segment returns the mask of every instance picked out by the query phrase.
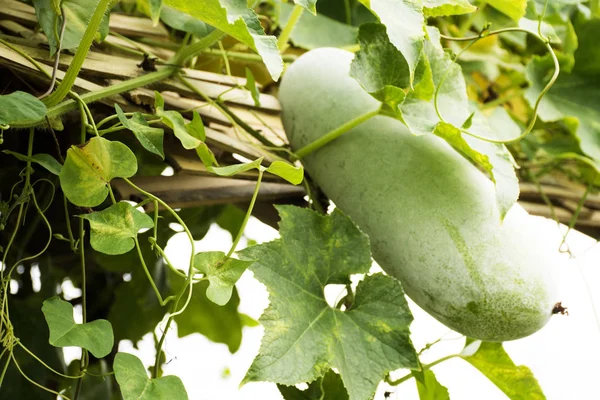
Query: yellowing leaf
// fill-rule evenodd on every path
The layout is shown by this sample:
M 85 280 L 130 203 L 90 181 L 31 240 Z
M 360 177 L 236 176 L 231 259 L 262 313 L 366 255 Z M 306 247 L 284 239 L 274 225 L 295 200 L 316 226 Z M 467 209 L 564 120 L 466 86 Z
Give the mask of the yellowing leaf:
M 512 400 L 545 400 L 546 398 L 533 374 L 529 368 L 515 365 L 503 348 L 502 343 L 482 342 L 479 348 L 475 354 L 463 358 L 470 363 L 481 372 L 497 386 Z
M 120 142 L 113 142 L 101 137 L 95 137 L 82 147 L 72 146 L 67 152 L 65 163 L 59 175 L 62 190 L 70 201 L 74 204 L 83 207 L 95 207 L 104 201 L 109 191 L 107 186 L 113 178 L 118 177 L 129 178 L 137 172 L 137 161 L 135 156 L 129 148 Z
M 139 211 L 128 203 L 121 202 L 111 206 L 104 210 L 80 216 L 90 222 L 91 232 L 90 244 L 97 251 L 107 254 L 114 255 L 123 254 L 134 248 L 134 239 L 140 230 L 145 228 L 148 229 L 154 226 L 152 219 L 147 215 Z

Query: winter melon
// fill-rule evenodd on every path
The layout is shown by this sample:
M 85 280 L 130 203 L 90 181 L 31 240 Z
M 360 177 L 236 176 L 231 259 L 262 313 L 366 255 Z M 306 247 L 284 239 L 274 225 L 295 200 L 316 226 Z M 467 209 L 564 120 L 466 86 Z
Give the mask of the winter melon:
M 465 335 L 482 340 L 502 341 L 520 338 L 534 333 L 546 324 L 557 301 L 555 287 L 556 262 L 536 236 L 531 219 L 518 205 L 512 208 L 502 224 L 496 205 L 493 184 L 487 177 L 440 138 L 433 135 L 413 136 L 400 121 L 377 115 L 303 159 L 308 172 L 328 197 L 369 235 L 374 258 L 385 271 L 401 281 L 407 295 L 421 307 L 445 325 Z M 353 54 L 339 49 L 317 49 L 303 55 L 288 68 L 280 86 L 280 97 L 284 127 L 293 149 L 297 150 L 356 117 L 378 108 L 379 104 L 348 75 Z

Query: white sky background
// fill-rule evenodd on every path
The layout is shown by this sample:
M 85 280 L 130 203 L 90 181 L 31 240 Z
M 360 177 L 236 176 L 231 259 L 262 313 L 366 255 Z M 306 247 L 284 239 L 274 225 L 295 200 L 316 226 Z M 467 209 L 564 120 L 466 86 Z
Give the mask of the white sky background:
M 574 257 L 557 251 L 563 235 L 553 221 L 535 216 L 532 220 L 539 226 L 539 235 L 553 245 L 560 263 L 560 279 L 561 299 L 569 311 L 569 316 L 554 316 L 545 328 L 530 337 L 505 343 L 505 348 L 516 364 L 523 364 L 532 369 L 549 400 L 585 400 L 600 399 L 600 385 L 596 384 L 600 373 L 600 326 L 592 302 L 600 311 L 600 248 L 594 240 L 578 232 L 572 232 L 566 241 Z M 166 375 L 176 374 L 183 380 L 191 400 L 278 400 L 283 399 L 273 383 L 250 383 L 238 390 L 239 384 L 258 351 L 263 331 L 263 327 L 244 328 L 241 348 L 231 355 L 225 345 L 213 343 L 198 333 L 179 339 L 174 328 L 168 334 L 165 346 L 168 364 L 163 368 Z M 506 396 L 467 362 L 459 359 L 451 359 L 432 368 L 438 380 L 449 389 L 451 400 L 506 400 Z M 443 336 L 447 339 L 434 346 L 422 356 L 423 362 L 428 363 L 444 356 L 460 352 L 465 340 L 435 320 L 413 303 L 409 301 L 415 320 L 411 327 L 413 341 L 417 350 Z M 252 273 L 247 271 L 237 285 L 241 300 L 240 311 L 257 319 L 269 303 L 265 287 L 253 278 Z M 205 238 L 196 245 L 196 251 L 220 250 L 227 252 L 232 242 L 230 234 L 214 224 Z M 189 260 L 189 246 L 183 234 L 177 234 L 165 249 L 174 266 L 186 266 Z M 130 342 L 122 342 L 119 350 L 136 354 L 148 366 L 153 363 L 155 354 L 153 341 L 150 333 L 138 344 L 139 350 L 134 349 Z M 390 399 L 419 400 L 415 383 L 412 379 L 395 388 L 381 384 L 375 399 L 384 399 L 383 392 L 387 390 L 394 392 Z M 278 232 L 253 218 L 246 229 L 247 236 L 261 243 L 278 237 Z M 403 376 L 407 371 L 399 371 L 393 374 L 394 378 Z M 67 351 L 68 358 L 77 357 L 77 352 Z M 243 240 L 240 249 L 246 245 Z

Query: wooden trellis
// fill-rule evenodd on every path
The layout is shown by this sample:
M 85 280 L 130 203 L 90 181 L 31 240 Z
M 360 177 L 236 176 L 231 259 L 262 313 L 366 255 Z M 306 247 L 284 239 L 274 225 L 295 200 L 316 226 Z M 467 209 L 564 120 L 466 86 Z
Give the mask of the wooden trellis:
M 275 145 L 284 145 L 286 140 L 279 115 L 280 109 L 277 98 L 260 87 L 260 106 L 256 106 L 249 91 L 243 88 L 247 81 L 243 78 L 184 68 L 180 72 L 193 84 L 194 91 L 176 79 L 167 79 L 156 84 L 151 89 L 143 88 L 102 100 L 110 108 L 116 103 L 126 112 L 145 111 L 154 104 L 154 89 L 161 92 L 167 109 L 199 111 L 206 127 L 207 142 L 222 159 L 234 162 L 234 155 L 252 159 L 263 157 L 266 164 L 280 157 L 271 150 L 267 149 L 254 137 L 240 127 L 240 122 L 250 129 L 258 132 Z M 135 40 L 141 38 L 169 42 L 169 32 L 162 24 L 154 26 L 149 19 L 132 17 L 113 13 L 110 20 L 110 33 L 104 42 L 91 49 L 73 89 L 80 93 L 98 90 L 103 87 L 146 74 L 139 66 L 141 62 L 139 51 L 167 60 L 175 53 L 167 47 L 153 46 Z M 254 189 L 256 174 L 249 172 L 232 178 L 222 178 L 209 174 L 194 152 L 185 150 L 165 138 L 166 159 L 174 170 L 173 176 L 140 177 L 133 180 L 137 185 L 156 194 L 175 208 L 231 203 L 243 205 L 249 201 Z M 37 18 L 32 6 L 13 0 L 0 0 L 0 36 L 40 63 L 51 74 L 53 61 L 50 57 L 45 36 L 37 31 Z M 586 189 L 566 182 L 546 180 L 538 187 L 529 183 L 522 183 L 520 202 L 530 213 L 556 219 L 566 225 L 571 222 Z M 259 204 L 255 210 L 257 216 L 273 226 L 276 222 L 276 216 L 270 204 L 279 202 L 305 204 L 305 193 L 302 187 L 292 186 L 273 176 L 267 176 L 259 194 Z M 25 58 L 0 43 L 0 71 L 10 69 L 28 81 L 45 83 L 49 80 Z M 580 208 L 575 227 L 595 237 L 600 237 L 600 195 L 588 195 Z M 114 186 L 122 199 L 139 200 L 138 194 L 129 186 L 117 181 Z M 72 58 L 70 54 L 62 54 L 57 79 L 62 78 Z

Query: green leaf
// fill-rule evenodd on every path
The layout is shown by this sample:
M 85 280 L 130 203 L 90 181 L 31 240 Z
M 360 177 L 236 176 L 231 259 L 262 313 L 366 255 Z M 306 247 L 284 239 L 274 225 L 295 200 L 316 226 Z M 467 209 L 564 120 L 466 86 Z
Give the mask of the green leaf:
M 3 150 L 3 153 L 11 155 L 20 160 L 25 162 L 30 161 L 38 164 L 46 169 L 50 172 L 55 175 L 59 175 L 62 168 L 62 165 L 55 159 L 51 155 L 43 153 L 34 155 L 31 157 L 14 152 L 10 150 Z
M 179 337 L 183 337 L 194 333 L 199 333 L 203 335 L 213 342 L 226 344 L 232 354 L 238 350 L 242 339 L 242 329 L 248 319 L 248 317 L 238 312 L 238 308 L 240 300 L 236 290 L 234 289 L 230 300 L 223 306 L 218 305 L 207 298 L 208 281 L 202 281 L 195 284 L 193 291 L 192 298 L 188 307 L 184 312 L 174 317 L 177 324 Z M 171 274 L 171 279 L 175 289 L 179 288 L 184 283 L 182 278 Z
M 504 14 L 508 16 L 515 21 L 518 21 L 526 14 L 527 0 L 486 0 L 486 3 L 490 5 Z
M 364 400 L 371 399 L 378 384 L 387 372 L 400 368 L 417 368 L 416 354 L 409 338 L 409 326 L 412 320 L 400 283 L 392 278 L 381 274 L 366 277 L 358 286 L 353 304 L 346 312 L 329 306 L 324 296 L 325 285 L 349 283 L 349 275 L 368 272 L 371 262 L 368 237 L 337 209 L 331 216 L 322 216 L 310 210 L 289 206 L 277 206 L 281 217 L 280 228 L 281 239 L 246 249 L 238 253 L 241 258 L 259 260 L 250 267 L 257 279 L 266 285 L 269 291 L 270 305 L 260 320 L 266 330 L 260 350 L 243 381 L 270 381 L 286 385 L 310 381 L 322 376 L 331 368 L 338 369 L 351 399 Z
M 72 146 L 67 152 L 66 160 L 59 176 L 62 189 L 67 197 L 73 204 L 83 207 L 95 207 L 104 201 L 108 194 L 109 190 L 107 186 L 113 178 L 120 177 L 127 178 L 133 176 L 137 170 L 137 160 L 129 148 L 120 142 L 112 142 L 100 137 L 95 137 L 82 147 Z
M 317 15 L 316 8 L 316 4 L 317 0 L 294 0 L 294 4 L 301 6 L 312 13 L 313 15 Z
M 146 214 L 139 211 L 128 203 L 121 202 L 112 205 L 104 210 L 80 216 L 90 222 L 91 232 L 90 244 L 95 250 L 106 254 L 113 255 L 123 254 L 131 250 L 134 246 L 134 240 L 141 229 L 148 229 L 154 226 L 153 220 Z
M 136 356 L 126 353 L 119 352 L 115 357 L 113 366 L 116 379 L 119 385 L 124 400 L 187 400 L 188 396 L 184 386 L 179 377 L 175 376 L 165 376 L 154 379 L 150 379 L 142 363 Z
M 447 388 L 440 384 L 437 380 L 432 370 L 425 370 L 425 372 L 413 371 L 415 378 L 419 395 L 419 400 L 450 400 L 449 394 Z
M 384 104 L 383 112 L 392 117 L 401 119 L 398 107 L 405 99 L 405 93 L 402 89 L 411 87 L 411 76 L 409 66 L 405 59 L 395 46 L 391 44 L 386 33 L 386 27 L 380 24 L 370 23 L 361 25 L 358 37 L 360 45 L 360 51 L 356 53 L 351 65 L 350 75 L 358 81 L 364 89 L 376 99 Z
M 343 384 L 341 377 L 332 370 L 329 370 L 324 376 L 310 383 L 306 390 L 300 390 L 293 386 L 278 385 L 278 388 L 285 400 L 321 400 L 325 399 L 330 400 L 348 400 L 349 398 L 348 394 Z
M 251 70 L 247 67 L 245 68 L 246 80 L 247 81 L 245 87 L 250 92 L 256 107 L 260 107 L 260 94 L 256 85 L 256 83 L 253 75 Z
M 421 1 L 407 0 L 361 0 L 359 1 L 372 11 L 386 27 L 389 40 L 403 55 L 409 67 L 411 82 L 423 47 L 423 41 L 425 37 L 425 21 L 423 13 L 423 7 Z
M 283 62 L 277 46 L 277 39 L 273 36 L 266 36 L 257 16 L 254 12 L 247 7 L 246 2 L 237 0 L 205 0 L 201 1 L 175 0 L 165 0 L 164 3 L 178 10 L 189 14 L 224 32 L 255 50 L 262 58 L 273 80 L 277 81 L 283 70 Z
M 201 38 L 212 32 L 214 28 L 197 18 L 168 6 L 163 6 L 160 18 L 166 25 L 174 29 L 193 34 L 197 37 Z
M 42 311 L 47 322 L 50 332 L 49 343 L 56 347 L 61 347 L 72 346 L 81 347 L 91 352 L 95 357 L 100 358 L 104 357 L 109 354 L 112 349 L 114 341 L 112 328 L 109 321 L 102 319 L 97 320 L 83 324 L 76 324 L 73 317 L 73 306 L 68 302 L 62 300 L 58 297 L 53 297 L 43 302 Z
M 203 142 L 206 140 L 206 136 L 205 129 L 203 122 L 200 116 L 197 111 L 193 111 L 192 121 L 186 125 L 186 128 L 191 135 L 197 139 Z
M 47 113 L 47 109 L 44 103 L 29 93 L 17 91 L 7 95 L 0 95 L 0 125 L 9 125 L 19 123 L 26 123 L 41 120 Z
M 210 171 L 220 176 L 231 176 L 254 169 L 260 168 L 262 163 L 263 157 L 251 162 L 241 164 L 237 164 L 223 167 L 214 167 L 206 168 Z
M 476 353 L 470 356 L 462 357 L 480 371 L 512 400 L 542 400 L 546 399 L 539 384 L 530 369 L 524 366 L 519 366 L 515 365 L 503 348 L 502 343 L 482 342 Z
M 573 72 L 581 76 L 596 77 L 600 74 L 600 49 L 597 42 L 597 37 L 600 26 L 600 17 L 585 21 L 581 21 L 575 26 L 575 30 L 578 40 L 578 46 L 575 54 L 576 62 Z
M 163 4 L 162 0 L 148 0 L 148 2 L 150 10 L 151 18 L 154 24 L 157 24 L 161 15 Z
M 304 171 L 302 166 L 297 167 L 293 165 L 283 161 L 273 161 L 270 165 L 266 170 L 268 172 L 278 176 L 295 185 L 299 184 L 303 181 L 304 175 Z
M 408 64 L 403 56 L 390 41 L 387 35 L 385 26 L 377 23 L 368 23 L 360 26 L 359 30 L 358 39 L 360 46 L 360 50 L 356 55 L 351 64 L 350 75 L 356 79 L 367 92 L 372 93 L 377 92 L 386 85 L 390 85 L 402 88 L 408 88 L 410 85 L 410 73 Z
M 97 2 L 90 6 L 89 0 L 61 0 L 61 6 L 67 19 L 62 45 L 62 50 L 69 50 L 76 49 L 79 45 L 95 9 Z M 59 33 L 62 22 L 62 18 L 57 13 L 52 3 L 53 0 L 33 0 L 34 5 L 38 21 L 47 38 L 50 45 L 51 56 L 57 51 L 59 40 L 56 33 Z M 109 17 L 107 13 L 101 24 L 99 31 L 96 35 L 101 41 L 108 35 L 109 27 Z
M 600 28 L 600 18 L 578 23 L 576 30 L 580 45 L 575 54 L 575 66 L 570 74 L 561 73 L 558 79 L 540 103 L 538 112 L 541 119 L 549 122 L 562 120 L 569 117 L 574 117 L 579 123 L 576 133 L 584 153 L 594 160 L 597 166 L 600 166 L 600 111 L 600 83 L 597 78 L 600 71 L 600 64 L 592 62 L 598 58 L 597 41 L 597 33 Z M 526 74 L 527 78 L 531 84 L 527 90 L 525 96 L 530 105 L 534 104 L 547 82 L 554 68 L 552 61 L 548 55 L 543 57 L 536 57 L 527 65 Z
M 215 165 L 217 166 L 219 165 L 216 159 L 214 154 L 205 142 L 206 138 L 205 128 L 202 120 L 199 114 L 194 110 L 192 121 L 186 125 L 188 132 L 195 138 L 202 142 L 195 148 L 196 152 L 203 163 L 207 168 Z
M 202 140 L 197 139 L 193 134 L 188 131 L 188 127 L 182 115 L 178 112 L 173 110 L 165 111 L 164 108 L 164 100 L 159 92 L 155 92 L 155 101 L 156 115 L 161 117 L 162 121 L 173 130 L 175 136 L 178 138 L 185 149 L 193 149 L 199 146 Z
M 206 168 L 210 170 L 209 167 L 217 166 L 219 165 L 216 159 L 214 153 L 210 149 L 207 144 L 203 142 L 196 149 L 197 154 Z
M 478 9 L 472 5 L 466 0 L 423 0 L 423 4 L 425 15 L 429 17 L 435 17 L 464 14 L 473 12 Z
M 336 47 L 340 48 L 355 45 L 357 42 L 356 38 L 358 29 L 356 27 L 344 24 L 321 14 L 315 15 L 307 13 L 303 13 L 297 22 L 290 36 L 290 40 L 295 46 L 309 50 L 322 47 Z M 293 8 L 292 4 L 285 3 L 281 3 L 281 12 L 279 18 L 281 26 L 286 26 Z
M 73 204 L 83 207 L 95 207 L 104 201 L 108 194 L 109 190 L 107 186 L 114 177 L 123 177 L 127 178 L 133 176 L 137 170 L 137 160 L 129 148 L 120 142 L 112 142 L 100 137 L 95 137 L 82 147 L 72 146 L 67 152 L 65 163 L 59 175 L 61 187 L 67 197 Z
M 164 158 L 163 141 L 164 133 L 163 129 L 159 128 L 150 127 L 141 113 L 137 112 L 128 120 L 123 111 L 119 105 L 115 103 L 116 112 L 119 119 L 123 126 L 133 132 L 135 136 L 143 147 L 150 152 L 159 155 L 163 160 Z
M 218 305 L 223 306 L 227 304 L 231 298 L 234 285 L 239 279 L 247 268 L 254 261 L 242 261 L 231 257 L 227 258 L 224 252 L 217 251 L 205 252 L 196 254 L 194 258 L 194 268 L 205 275 L 209 281 L 209 285 L 206 291 L 206 297 Z
M 510 152 L 505 145 L 485 141 L 465 134 L 463 137 L 471 150 L 485 156 L 489 165 L 485 167 L 486 163 L 479 163 L 489 174 L 496 187 L 496 202 L 502 220 L 518 199 L 519 195 L 519 182 L 515 171 L 516 163 Z M 495 139 L 504 139 L 517 137 L 520 133 L 520 128 L 508 115 L 502 107 L 498 109 L 487 119 L 475 108 L 473 124 L 468 130 L 476 131 L 484 137 Z M 468 156 L 475 161 L 476 157 Z

